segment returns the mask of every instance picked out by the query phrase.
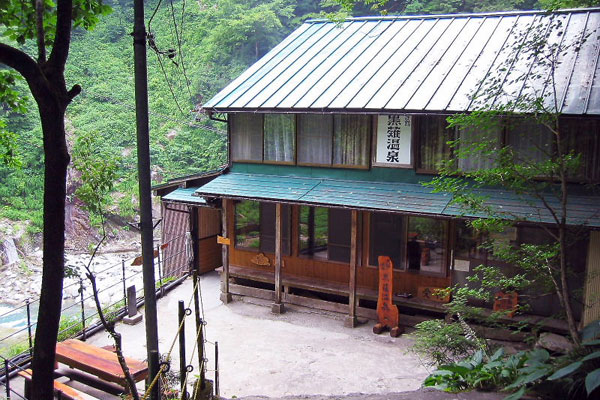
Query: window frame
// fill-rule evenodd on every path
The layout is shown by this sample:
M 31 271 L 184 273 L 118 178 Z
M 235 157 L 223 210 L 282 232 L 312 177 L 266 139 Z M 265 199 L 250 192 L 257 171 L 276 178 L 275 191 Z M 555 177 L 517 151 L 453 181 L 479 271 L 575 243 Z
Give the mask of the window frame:
M 398 268 L 394 267 L 394 271 L 402 273 L 408 273 L 434 277 L 446 278 L 449 276 L 451 263 L 450 256 L 451 253 L 450 222 L 447 218 L 439 218 L 428 216 L 419 215 L 399 214 L 404 219 L 403 223 L 404 237 L 404 263 L 402 268 Z M 408 242 L 409 217 L 427 218 L 443 222 L 443 235 L 442 244 L 443 248 L 442 257 L 442 265 L 441 272 L 435 272 L 419 270 L 410 270 L 408 267 L 408 256 L 406 246 Z M 363 241 L 363 250 L 365 254 L 365 259 L 362 265 L 367 268 L 377 269 L 378 265 L 371 264 L 371 242 L 373 239 L 371 232 L 372 215 L 375 213 L 387 213 L 383 211 L 369 211 L 367 215 L 365 226 L 365 230 L 368 239 Z
M 259 164 L 264 163 L 264 114 L 254 114 L 256 115 L 260 115 L 261 123 L 262 129 L 261 127 L 261 132 L 260 139 L 262 144 L 261 147 L 261 160 L 249 160 L 245 159 L 233 160 L 233 154 L 234 150 L 233 149 L 234 136 L 237 136 L 232 128 L 232 121 L 228 121 L 229 143 L 229 158 L 230 162 L 234 162 L 249 163 Z M 240 115 L 245 113 L 233 113 L 233 115 Z
M 297 250 L 296 254 L 299 259 L 312 260 L 319 262 L 336 263 L 336 264 L 349 265 L 351 260 L 346 261 L 332 260 L 329 255 L 329 251 L 331 243 L 330 238 L 331 215 L 329 211 L 333 207 L 314 206 L 303 204 L 297 206 L 298 212 L 298 217 L 294 235 L 297 235 Z M 307 254 L 302 254 L 302 246 L 300 238 L 301 227 L 299 226 L 303 223 L 301 216 L 301 207 L 318 208 L 322 208 L 327 210 L 327 240 L 326 257 L 318 256 Z M 352 239 L 350 236 L 350 241 L 348 245 L 349 251 L 349 258 L 351 258 L 351 253 Z M 332 243 L 339 248 L 344 247 L 347 247 L 342 244 L 336 243 Z M 347 210 L 350 212 L 349 218 L 351 224 L 351 210 Z M 360 264 L 357 256 L 357 265 Z M 358 254 L 358 247 L 357 252 Z
M 273 204 L 275 207 L 277 203 L 266 202 L 262 201 L 247 199 L 239 200 L 234 201 L 233 217 L 233 243 L 235 251 L 247 251 L 255 253 L 262 253 L 273 254 L 276 252 L 264 250 L 262 246 L 263 242 L 262 228 L 263 220 L 263 204 Z M 258 215 L 258 247 L 254 248 L 252 247 L 243 247 L 238 245 L 237 240 L 238 233 L 237 226 L 238 217 L 237 208 L 238 204 L 244 201 L 255 202 L 258 206 L 259 217 Z M 293 230 L 292 225 L 293 221 L 292 214 L 292 206 L 287 204 L 288 210 L 287 215 L 282 215 L 282 217 L 287 217 L 288 221 L 288 229 L 282 233 L 282 255 L 287 256 L 292 255 Z M 286 241 L 285 234 L 288 233 L 288 248 L 286 249 L 283 245 Z M 266 235 L 270 238 L 272 236 Z M 276 239 L 276 233 L 275 235 L 275 241 Z
M 262 163 L 269 165 L 297 165 L 298 138 L 298 121 L 297 114 L 293 113 L 262 113 L 262 119 L 261 130 L 262 134 L 261 138 L 262 142 Z M 293 115 L 294 127 L 293 133 L 294 139 L 293 137 L 294 148 L 292 156 L 293 160 L 291 161 L 287 161 L 265 160 L 265 115 Z

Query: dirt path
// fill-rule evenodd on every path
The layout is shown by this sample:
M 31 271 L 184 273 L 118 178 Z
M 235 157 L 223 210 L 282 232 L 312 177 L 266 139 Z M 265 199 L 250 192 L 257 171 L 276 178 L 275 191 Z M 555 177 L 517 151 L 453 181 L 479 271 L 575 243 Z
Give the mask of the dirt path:
M 354 329 L 344 328 L 342 315 L 319 312 L 291 306 L 284 315 L 271 315 L 269 303 L 257 300 L 237 301 L 225 305 L 219 301 L 219 277 L 213 273 L 202 277 L 203 304 L 207 323 L 207 354 L 209 370 L 214 369 L 214 341 L 219 342 L 220 377 L 221 395 L 225 397 L 265 396 L 272 397 L 317 395 L 336 396 L 357 393 L 381 394 L 417 390 L 429 372 L 416 356 L 408 352 L 413 341 L 405 335 L 395 339 L 385 335 L 373 335 L 371 323 Z M 165 354 L 171 345 L 177 325 L 177 302 L 182 299 L 187 305 L 193 284 L 188 280 L 158 303 L 160 351 Z M 133 326 L 118 325 L 118 329 L 123 335 L 126 354 L 139 359 L 146 359 L 144 323 Z M 194 342 L 193 321 L 186 325 L 186 337 L 189 357 Z M 109 341 L 106 335 L 95 335 L 89 342 L 98 345 L 107 345 Z M 173 369 L 178 369 L 177 345 L 172 360 Z M 214 373 L 210 371 L 207 378 L 212 379 Z M 192 364 L 197 365 L 197 357 Z

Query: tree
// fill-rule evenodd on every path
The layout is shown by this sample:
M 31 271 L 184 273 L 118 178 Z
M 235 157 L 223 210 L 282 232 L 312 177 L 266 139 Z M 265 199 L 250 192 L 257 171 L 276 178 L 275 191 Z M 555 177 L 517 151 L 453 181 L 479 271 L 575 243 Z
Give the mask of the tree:
M 498 11 L 521 10 L 529 10 L 539 8 L 550 9 L 584 7 L 595 6 L 599 5 L 598 0 L 497 0 L 483 2 L 475 0 L 329 0 L 326 4 L 337 4 L 344 15 L 388 14 L 392 15 L 401 14 L 441 14 Z
M 66 173 L 70 158 L 67 147 L 64 120 L 67 106 L 81 91 L 79 84 L 68 88 L 65 78 L 65 67 L 68 57 L 73 26 L 90 29 L 97 23 L 99 15 L 109 13 L 111 8 L 103 4 L 101 0 L 58 0 L 56 4 L 50 1 L 39 0 L 28 2 L 0 0 L 0 22 L 4 28 L 4 36 L 8 37 L 12 44 L 0 43 L 0 63 L 14 70 L 24 78 L 37 105 L 42 126 L 45 170 L 44 183 L 43 270 L 41 294 L 32 365 L 33 372 L 32 399 L 45 399 L 53 397 L 53 374 L 56 343 L 61 309 L 64 267 Z M 22 49 L 26 41 L 35 38 L 37 54 L 35 58 Z
M 558 14 L 551 14 L 546 22 L 515 32 L 517 39 L 505 60 L 481 82 L 472 99 L 473 112 L 458 114 L 449 118 L 450 127 L 458 128 L 458 138 L 449 142 L 455 157 L 440 164 L 441 174 L 430 183 L 434 190 L 452 193 L 454 202 L 471 215 L 483 215 L 469 223 L 485 233 L 500 231 L 514 221 L 523 220 L 522 215 L 490 206 L 480 189 L 488 187 L 502 188 L 532 210 L 533 217 L 526 220 L 544 231 L 550 240 L 542 244 L 498 244 L 491 240 L 486 244 L 486 248 L 493 251 L 495 256 L 518 267 L 518 274 L 511 276 L 492 266 L 479 266 L 482 289 L 462 291 L 461 300 L 467 295 L 482 297 L 489 296 L 489 290 L 495 287 L 525 288 L 539 280 L 552 287 L 560 302 L 573 341 L 580 345 L 580 338 L 573 310 L 570 282 L 569 248 L 585 231 L 585 220 L 576 225 L 569 221 L 569 204 L 573 190 L 570 179 L 586 177 L 582 174 L 584 164 L 581 152 L 570 140 L 577 136 L 594 135 L 594 131 L 579 131 L 575 134 L 561 114 L 562 99 L 557 92 L 557 74 L 565 55 L 579 52 L 588 37 L 564 37 L 564 19 Z M 501 145 L 498 134 L 501 125 L 521 126 L 509 133 L 528 146 L 519 148 Z M 577 189 L 587 194 L 595 194 L 598 186 L 593 180 Z M 600 206 L 589 210 L 589 216 L 600 213 Z M 549 216 L 550 222 L 537 218 L 542 214 Z M 588 33 L 595 38 L 599 32 Z M 532 68 L 522 68 L 525 63 Z

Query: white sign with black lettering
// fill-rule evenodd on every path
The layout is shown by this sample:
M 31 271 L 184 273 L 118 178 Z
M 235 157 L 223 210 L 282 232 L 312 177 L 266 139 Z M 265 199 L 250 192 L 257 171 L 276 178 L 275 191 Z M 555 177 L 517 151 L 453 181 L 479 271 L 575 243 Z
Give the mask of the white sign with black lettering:
M 392 115 L 379 115 L 377 123 L 376 152 L 376 158 L 375 163 L 380 164 L 406 166 L 411 165 L 411 134 L 412 116 L 403 114 L 396 114 Z

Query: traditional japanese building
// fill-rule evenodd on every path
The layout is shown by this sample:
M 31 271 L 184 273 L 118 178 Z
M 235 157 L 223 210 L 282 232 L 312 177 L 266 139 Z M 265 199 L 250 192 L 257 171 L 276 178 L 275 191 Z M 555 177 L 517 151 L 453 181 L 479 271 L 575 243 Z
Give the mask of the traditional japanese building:
M 187 180 L 162 199 L 165 208 L 181 207 L 192 211 L 192 232 L 206 231 L 209 250 L 203 250 L 202 239 L 195 233 L 197 264 L 202 264 L 205 257 L 211 258 L 210 266 L 222 265 L 222 299 L 230 302 L 232 294 L 273 299 L 273 312 L 281 312 L 286 302 L 347 313 L 347 326 L 355 325 L 357 316 L 373 317 L 378 285 L 377 256 L 388 255 L 394 263 L 394 300 L 406 314 L 414 311 L 441 312 L 441 302 L 426 298 L 436 288 L 445 288 L 464 281 L 476 265 L 498 262 L 477 246 L 481 241 L 463 221 L 471 216 L 450 204 L 451 196 L 421 185 L 435 176 L 437 162 L 454 157 L 448 141 L 460 137 L 464 132 L 447 126 L 447 116 L 479 109 L 474 94 L 492 80 L 506 95 L 495 98 L 496 105 L 534 93 L 554 93 L 543 97 L 557 106 L 570 148 L 581 155 L 582 171 L 572 179 L 567 217 L 569 224 L 585 228 L 569 255 L 571 268 L 581 273 L 572 282 L 573 291 L 584 292 L 584 304 L 577 306 L 577 318 L 586 323 L 600 317 L 600 196 L 584 188 L 600 181 L 600 8 L 545 12 L 512 12 L 487 14 L 353 18 L 339 24 L 325 20 L 309 20 L 203 106 L 211 117 L 228 121 L 229 166 L 201 181 Z M 492 188 L 483 191 L 491 208 L 509 210 L 515 225 L 497 239 L 517 243 L 540 243 L 547 239 L 543 230 L 531 223 L 552 223 L 553 218 L 541 201 Z M 554 135 L 542 126 L 512 118 L 497 129 L 498 146 L 511 146 L 533 162 L 542 159 L 545 149 L 555 146 Z M 533 55 L 514 56 L 533 36 L 533 28 L 541 29 L 548 48 L 558 49 L 552 71 Z M 553 294 L 529 300 L 534 315 L 553 316 L 559 302 Z M 473 157 L 457 160 L 463 170 L 487 167 L 489 160 Z M 215 261 L 216 232 L 221 236 L 222 256 Z M 220 210 L 221 226 L 214 222 Z

